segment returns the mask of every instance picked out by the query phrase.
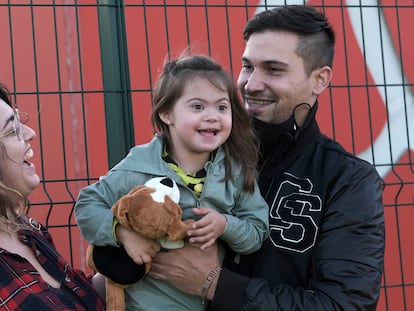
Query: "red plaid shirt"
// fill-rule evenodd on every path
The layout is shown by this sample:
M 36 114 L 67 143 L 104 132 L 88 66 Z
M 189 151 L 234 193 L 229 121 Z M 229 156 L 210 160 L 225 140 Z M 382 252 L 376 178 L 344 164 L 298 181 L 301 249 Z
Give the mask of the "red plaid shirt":
M 49 286 L 42 278 L 35 268 L 25 259 L 17 255 L 0 248 L 0 310 L 27 311 L 36 311 L 61 310 L 65 311 L 74 310 L 105 310 L 104 303 L 94 290 L 88 277 L 80 270 L 74 269 L 60 256 L 55 247 L 51 237 L 46 228 L 34 221 L 18 233 L 20 240 L 31 248 L 37 259 L 44 269 L 57 280 L 61 282 L 61 286 L 59 289 Z

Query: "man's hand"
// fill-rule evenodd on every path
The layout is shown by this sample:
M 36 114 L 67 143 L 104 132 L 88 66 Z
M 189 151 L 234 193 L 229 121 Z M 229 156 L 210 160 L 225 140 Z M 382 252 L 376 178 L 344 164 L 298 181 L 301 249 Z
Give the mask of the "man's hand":
M 221 265 L 218 256 L 218 247 L 216 242 L 206 250 L 201 250 L 199 246 L 187 243 L 183 248 L 158 253 L 152 262 L 151 269 L 148 275 L 156 279 L 163 280 L 183 291 L 190 294 L 204 297 L 206 294 L 202 292 L 203 287 L 209 273 L 216 267 Z M 207 292 L 207 299 L 211 300 L 214 296 L 217 282 L 219 275 L 217 274 Z

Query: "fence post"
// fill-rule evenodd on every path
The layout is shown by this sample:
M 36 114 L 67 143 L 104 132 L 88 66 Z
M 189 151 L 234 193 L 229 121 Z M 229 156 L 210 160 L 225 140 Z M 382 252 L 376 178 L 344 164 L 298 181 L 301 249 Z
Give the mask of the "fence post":
M 124 157 L 129 150 L 134 144 L 134 133 L 131 98 L 127 48 L 124 11 L 122 0 L 102 0 L 98 2 L 98 12 L 102 68 L 103 84 L 105 107 L 105 112 L 107 136 L 108 164 L 111 168 Z

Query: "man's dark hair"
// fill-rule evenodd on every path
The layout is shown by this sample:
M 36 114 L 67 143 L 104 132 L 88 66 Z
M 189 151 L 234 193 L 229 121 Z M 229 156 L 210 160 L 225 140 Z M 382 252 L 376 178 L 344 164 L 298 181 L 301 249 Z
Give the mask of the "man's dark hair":
M 331 25 L 324 14 L 313 7 L 304 5 L 288 5 L 275 8 L 265 11 L 259 13 L 249 20 L 244 29 L 243 34 L 243 39 L 247 41 L 253 33 L 262 33 L 268 31 L 282 31 L 291 32 L 299 35 L 299 41 L 295 51 L 297 55 L 303 59 L 305 65 L 305 69 L 308 75 L 315 69 L 319 68 L 326 65 L 332 67 L 334 53 L 335 33 Z

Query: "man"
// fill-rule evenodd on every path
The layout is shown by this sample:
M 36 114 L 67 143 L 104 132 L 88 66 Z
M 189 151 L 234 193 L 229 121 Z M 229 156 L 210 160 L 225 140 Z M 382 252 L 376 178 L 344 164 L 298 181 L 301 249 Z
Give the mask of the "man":
M 335 33 L 323 14 L 310 6 L 284 6 L 260 13 L 248 22 L 244 30 L 245 48 L 242 58 L 242 68 L 237 82 L 246 106 L 252 117 L 261 143 L 261 160 L 259 164 L 259 187 L 270 207 L 269 220 L 269 237 L 258 252 L 248 256 L 233 256 L 229 253 L 220 271 L 216 247 L 203 251 L 189 244 L 184 249 L 158 254 L 153 261 L 151 276 L 165 280 L 183 290 L 211 300 L 210 310 L 375 310 L 379 296 L 383 268 L 384 246 L 384 226 L 382 196 L 382 182 L 375 169 L 369 164 L 348 153 L 337 143 L 320 133 L 315 117 L 319 95 L 326 90 L 331 80 Z M 190 242 L 201 242 L 190 233 Z

